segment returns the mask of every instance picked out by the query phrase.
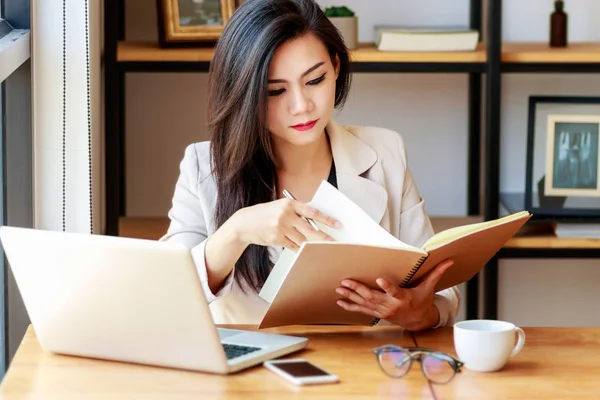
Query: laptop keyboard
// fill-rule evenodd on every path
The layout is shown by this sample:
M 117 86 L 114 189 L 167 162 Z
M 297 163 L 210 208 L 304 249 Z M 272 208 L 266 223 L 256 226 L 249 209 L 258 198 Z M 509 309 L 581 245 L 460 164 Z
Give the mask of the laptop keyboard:
M 223 346 L 228 360 L 245 355 L 251 353 L 255 351 L 261 350 L 261 348 L 257 347 L 245 346 L 229 344 L 224 344 L 223 342 Z

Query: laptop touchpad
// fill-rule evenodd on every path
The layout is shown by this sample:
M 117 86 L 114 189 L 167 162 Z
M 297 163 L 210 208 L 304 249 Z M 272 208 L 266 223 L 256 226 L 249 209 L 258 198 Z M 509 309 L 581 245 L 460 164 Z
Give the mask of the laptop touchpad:
M 219 328 L 218 331 L 219 336 L 221 340 L 237 335 L 238 335 L 243 332 L 238 330 L 226 329 Z

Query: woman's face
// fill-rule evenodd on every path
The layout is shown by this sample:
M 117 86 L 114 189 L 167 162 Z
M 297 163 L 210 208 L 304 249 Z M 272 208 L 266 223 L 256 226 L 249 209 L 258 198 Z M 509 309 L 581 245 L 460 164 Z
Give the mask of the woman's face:
M 325 46 L 316 36 L 309 34 L 283 43 L 276 51 L 269 67 L 268 84 L 267 126 L 275 142 L 282 141 L 295 145 L 301 146 L 313 143 L 319 139 L 331 117 L 334 110 L 336 81 L 338 74 L 338 69 L 333 64 Z

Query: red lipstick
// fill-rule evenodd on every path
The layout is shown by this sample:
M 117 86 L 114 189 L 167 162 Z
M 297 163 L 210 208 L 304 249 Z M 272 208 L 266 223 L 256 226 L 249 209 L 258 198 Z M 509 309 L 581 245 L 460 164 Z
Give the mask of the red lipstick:
M 298 131 L 306 131 L 312 129 L 315 125 L 318 120 L 315 120 L 300 124 L 298 124 L 290 127 Z

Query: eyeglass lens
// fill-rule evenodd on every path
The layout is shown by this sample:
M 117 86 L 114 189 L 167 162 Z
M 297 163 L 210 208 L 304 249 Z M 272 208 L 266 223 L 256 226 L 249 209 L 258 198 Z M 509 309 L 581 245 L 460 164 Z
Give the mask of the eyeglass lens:
M 426 354 L 422 359 L 422 369 L 425 375 L 432 381 L 438 383 L 443 383 L 448 382 L 452 378 L 454 374 L 454 370 L 448 361 L 442 358 L 431 354 Z
M 391 376 L 396 377 L 400 377 L 405 375 L 408 371 L 411 365 L 410 361 L 411 359 L 409 353 L 404 350 L 400 349 L 390 348 L 385 348 L 379 355 L 379 361 L 381 366 L 385 373 Z

